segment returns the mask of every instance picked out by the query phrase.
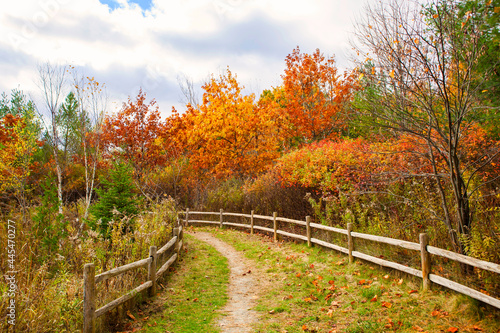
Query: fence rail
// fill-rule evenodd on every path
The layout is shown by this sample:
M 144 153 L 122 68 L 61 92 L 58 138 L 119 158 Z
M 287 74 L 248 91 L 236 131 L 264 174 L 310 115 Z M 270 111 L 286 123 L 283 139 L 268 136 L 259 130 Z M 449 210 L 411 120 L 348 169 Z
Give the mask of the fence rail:
M 224 226 L 250 228 L 251 235 L 256 230 L 272 233 L 275 242 L 279 235 L 306 241 L 309 247 L 315 244 L 348 254 L 350 264 L 356 258 L 394 269 L 422 278 L 423 289 L 428 290 L 432 282 L 476 299 L 500 309 L 500 300 L 446 278 L 431 273 L 431 255 L 443 257 L 461 263 L 500 274 L 500 265 L 449 251 L 428 245 L 429 240 L 428 235 L 424 233 L 420 234 L 420 243 L 416 243 L 392 238 L 361 233 L 352 231 L 353 224 L 348 223 L 347 229 L 336 228 L 310 222 L 309 216 L 303 221 L 279 217 L 274 212 L 273 216 L 255 215 L 253 211 L 249 214 L 227 213 L 222 210 L 215 212 L 189 211 L 188 208 L 184 214 L 185 225 L 194 224 L 208 224 Z M 376 257 L 354 250 L 356 238 L 397 246 L 401 248 L 420 252 L 421 262 L 421 270 Z M 327 231 L 347 236 L 347 248 L 321 240 L 312 237 L 312 229 Z M 306 227 L 306 236 L 278 229 L 279 222 L 289 223 Z M 220 215 L 220 221 L 214 221 L 199 219 L 191 219 L 190 215 Z M 224 221 L 224 217 L 230 216 L 249 219 L 250 223 Z M 255 219 L 273 221 L 273 228 L 255 225 Z
M 95 333 L 96 319 L 124 303 L 143 291 L 148 291 L 148 296 L 153 297 L 156 293 L 156 282 L 178 258 L 183 245 L 183 227 L 180 225 L 173 229 L 173 238 L 171 239 L 157 251 L 157 247 L 152 245 L 149 249 L 149 257 L 144 259 L 115 268 L 99 274 L 95 276 L 95 264 L 89 263 L 84 266 L 84 299 L 83 310 L 84 314 L 83 321 L 83 333 Z M 110 302 L 96 310 L 95 298 L 96 296 L 96 284 L 129 271 L 148 266 L 148 280 L 137 287 L 129 291 L 124 295 Z M 168 254 L 172 255 L 158 268 L 158 263 L 163 262 Z

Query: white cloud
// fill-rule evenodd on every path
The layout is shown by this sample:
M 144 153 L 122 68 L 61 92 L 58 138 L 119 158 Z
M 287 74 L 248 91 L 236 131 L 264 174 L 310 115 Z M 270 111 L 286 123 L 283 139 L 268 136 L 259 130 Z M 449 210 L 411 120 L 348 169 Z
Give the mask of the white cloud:
M 114 10 L 96 0 L 24 0 L 8 2 L 0 13 L 0 33 L 7 38 L 0 39 L 0 69 L 6 69 L 0 86 L 0 91 L 9 91 L 19 85 L 22 89 L 35 91 L 36 64 L 48 61 L 64 64 L 73 64 L 89 75 L 107 84 L 112 100 L 123 102 L 128 94 L 134 93 L 138 86 L 144 87 L 150 97 L 158 100 L 162 112 L 169 113 L 172 105 L 178 106 L 180 91 L 176 86 L 176 77 L 183 72 L 200 85 L 210 73 L 217 73 L 229 66 L 247 90 L 257 94 L 261 90 L 278 84 L 285 65 L 284 58 L 299 44 L 303 52 L 312 52 L 316 48 L 329 55 L 336 53 L 339 66 L 346 67 L 345 59 L 338 54 L 342 48 L 347 48 L 347 32 L 351 27 L 351 20 L 358 12 L 363 1 L 323 0 L 306 1 L 266 0 L 154 0 L 151 10 L 143 11 L 139 6 L 120 0 L 121 7 Z

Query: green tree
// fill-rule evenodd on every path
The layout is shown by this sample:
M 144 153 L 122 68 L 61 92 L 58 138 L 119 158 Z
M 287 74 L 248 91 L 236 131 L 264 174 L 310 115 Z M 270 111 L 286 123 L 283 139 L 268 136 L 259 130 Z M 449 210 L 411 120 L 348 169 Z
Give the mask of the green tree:
M 96 190 L 98 196 L 98 200 L 89 210 L 93 217 L 89 224 L 92 229 L 100 232 L 104 237 L 109 238 L 111 229 L 110 222 L 122 219 L 129 221 L 138 213 L 138 206 L 139 202 L 135 197 L 135 189 L 132 178 L 132 169 L 129 165 L 122 163 L 114 163 L 113 168 L 109 174 L 109 179 L 103 179 L 102 182 L 103 187 Z M 126 223 L 122 232 L 127 232 L 130 225 Z
M 64 218 L 63 214 L 58 213 L 58 206 L 57 189 L 55 185 L 55 179 L 52 177 L 48 177 L 40 184 L 43 192 L 41 205 L 35 209 L 35 213 L 32 218 L 34 222 L 34 230 L 37 236 L 38 241 L 42 243 L 42 248 L 47 252 L 39 257 L 42 261 L 52 257 L 56 253 L 57 253 L 59 241 L 67 236 L 67 228 L 68 222 Z

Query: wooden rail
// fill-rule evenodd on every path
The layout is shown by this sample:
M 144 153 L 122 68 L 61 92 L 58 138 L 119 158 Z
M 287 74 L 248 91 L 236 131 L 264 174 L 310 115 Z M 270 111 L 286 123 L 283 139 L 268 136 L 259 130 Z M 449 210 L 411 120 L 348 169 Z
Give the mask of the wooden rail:
M 367 261 L 404 272 L 422 278 L 423 282 L 423 290 L 428 290 L 432 282 L 476 299 L 500 309 L 500 300 L 440 276 L 431 273 L 431 255 L 439 256 L 485 270 L 500 274 L 500 265 L 438 248 L 428 245 L 428 235 L 424 233 L 420 234 L 419 243 L 410 242 L 392 238 L 360 233 L 352 231 L 353 225 L 349 222 L 346 229 L 335 228 L 311 222 L 309 215 L 302 221 L 278 217 L 276 212 L 272 216 L 255 215 L 253 211 L 249 214 L 225 213 L 221 208 L 220 212 L 185 211 L 185 226 L 193 223 L 208 224 L 216 224 L 222 228 L 223 226 L 250 228 L 252 235 L 255 229 L 272 233 L 274 241 L 278 241 L 278 235 L 306 241 L 309 246 L 316 244 L 345 253 L 349 256 L 349 262 L 352 263 L 355 257 Z M 421 260 L 421 266 L 420 270 L 369 255 L 355 250 L 355 238 L 363 239 L 386 244 L 420 252 Z M 321 240 L 312 237 L 312 229 L 327 231 L 347 236 L 347 248 Z M 306 227 L 306 236 L 288 232 L 279 229 L 280 222 L 288 223 Z M 220 216 L 219 222 L 199 219 L 191 219 L 190 215 L 215 215 Z M 248 218 L 251 223 L 240 223 L 223 221 L 227 216 Z M 254 225 L 254 219 L 264 220 L 273 222 L 273 228 Z
M 156 282 L 178 258 L 183 245 L 183 227 L 180 225 L 173 229 L 173 238 L 171 239 L 157 251 L 156 246 L 151 246 L 149 250 L 149 257 L 141 260 L 118 267 L 102 273 L 95 275 L 95 265 L 91 263 L 84 265 L 84 299 L 83 310 L 84 314 L 83 319 L 83 333 L 95 333 L 96 319 L 124 303 L 143 291 L 147 290 L 149 298 L 156 295 Z M 147 266 L 148 270 L 148 280 L 137 287 L 129 291 L 124 295 L 110 302 L 96 310 L 95 298 L 96 296 L 96 284 L 123 273 Z M 172 252 L 174 253 L 158 268 L 158 263 L 163 262 L 165 256 Z

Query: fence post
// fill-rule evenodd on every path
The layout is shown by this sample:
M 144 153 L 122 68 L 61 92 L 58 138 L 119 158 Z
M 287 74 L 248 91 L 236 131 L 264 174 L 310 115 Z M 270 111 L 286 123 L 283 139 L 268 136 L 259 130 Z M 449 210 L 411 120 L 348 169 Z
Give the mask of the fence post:
M 84 265 L 84 270 L 83 274 L 84 282 L 84 298 L 83 311 L 84 309 L 83 318 L 84 322 L 83 327 L 83 333 L 95 333 L 95 267 L 93 263 L 89 263 Z
M 189 208 L 186 208 L 185 221 L 185 225 L 187 228 L 189 221 Z
M 224 211 L 221 207 L 220 212 L 220 228 L 223 228 L 223 213 Z
M 278 239 L 277 234 L 277 212 L 273 212 L 273 223 L 274 235 L 273 240 L 274 238 L 274 242 L 277 242 Z
M 431 283 L 429 279 L 430 269 L 431 264 L 430 261 L 430 255 L 428 251 L 427 250 L 427 246 L 429 242 L 429 238 L 427 234 L 425 233 L 421 233 L 419 237 L 420 241 L 421 257 L 421 263 L 423 283 L 423 290 L 426 291 L 430 289 L 430 285 Z
M 311 218 L 310 216 L 306 216 L 306 228 L 307 242 L 307 246 L 310 247 L 312 246 L 311 239 L 311 231 L 310 222 Z
M 353 263 L 354 262 L 354 258 L 352 254 L 352 253 L 354 249 L 354 243 L 353 238 L 351 234 L 352 230 L 352 223 L 348 223 L 347 226 L 348 245 L 348 249 L 349 263 Z
M 254 210 L 252 210 L 251 213 L 251 235 L 255 234 L 254 233 Z
M 180 243 L 179 235 L 180 237 L 179 229 L 180 231 L 179 227 L 175 227 L 177 228 L 173 228 L 173 237 L 177 237 L 174 249 L 175 250 L 178 255 L 180 251 L 179 243 Z
M 155 246 L 150 246 L 149 251 L 149 255 L 151 259 L 148 265 L 148 280 L 152 282 L 152 286 L 150 288 L 148 293 L 149 297 L 154 297 L 156 294 L 156 282 L 157 260 L 157 247 Z

